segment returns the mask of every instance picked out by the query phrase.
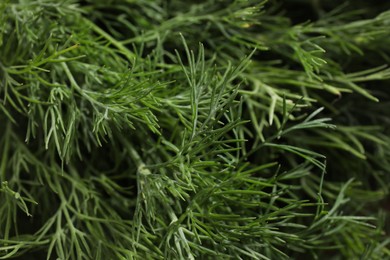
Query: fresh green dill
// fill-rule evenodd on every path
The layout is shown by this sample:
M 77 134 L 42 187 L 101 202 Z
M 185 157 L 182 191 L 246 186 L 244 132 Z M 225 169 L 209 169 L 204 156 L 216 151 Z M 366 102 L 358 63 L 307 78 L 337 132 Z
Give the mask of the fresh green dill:
M 389 219 L 390 147 L 390 95 L 388 86 L 390 82 L 390 5 L 379 1 L 370 4 L 362 0 L 343 4 L 339 1 L 311 0 L 276 1 L 240 0 L 165 1 L 125 0 L 6 0 L 0 2 L 0 259 L 22 258 L 37 259 L 335 259 L 390 259 Z

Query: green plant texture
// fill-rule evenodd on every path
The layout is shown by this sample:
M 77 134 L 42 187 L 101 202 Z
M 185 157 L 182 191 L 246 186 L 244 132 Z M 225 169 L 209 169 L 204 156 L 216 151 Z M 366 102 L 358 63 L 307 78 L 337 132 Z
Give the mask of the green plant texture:
M 0 0 L 0 259 L 364 259 L 390 259 L 390 68 L 390 5 L 389 1 L 275 0 Z

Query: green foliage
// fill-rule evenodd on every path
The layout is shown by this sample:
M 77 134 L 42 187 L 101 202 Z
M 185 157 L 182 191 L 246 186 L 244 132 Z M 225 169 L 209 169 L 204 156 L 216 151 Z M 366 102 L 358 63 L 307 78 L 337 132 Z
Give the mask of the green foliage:
M 390 259 L 389 218 L 390 149 L 389 145 L 390 71 L 387 66 L 390 62 L 390 6 L 379 2 L 373 5 L 363 1 L 340 5 L 339 1 L 278 1 L 232 0 L 224 1 L 62 0 L 7 0 L 0 4 L 0 259 L 27 257 L 31 259 L 200 259 Z

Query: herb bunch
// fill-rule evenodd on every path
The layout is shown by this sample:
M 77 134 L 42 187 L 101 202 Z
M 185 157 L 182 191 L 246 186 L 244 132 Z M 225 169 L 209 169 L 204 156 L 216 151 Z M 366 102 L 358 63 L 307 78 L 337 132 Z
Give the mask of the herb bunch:
M 390 7 L 382 2 L 372 6 L 363 1 L 340 5 L 339 1 L 280 1 L 230 0 L 226 1 L 60 0 L 7 0 L 0 4 L 0 259 L 23 257 L 42 259 L 284 259 L 292 258 L 377 259 L 390 258 L 389 220 L 390 116 L 389 82 L 390 76 Z

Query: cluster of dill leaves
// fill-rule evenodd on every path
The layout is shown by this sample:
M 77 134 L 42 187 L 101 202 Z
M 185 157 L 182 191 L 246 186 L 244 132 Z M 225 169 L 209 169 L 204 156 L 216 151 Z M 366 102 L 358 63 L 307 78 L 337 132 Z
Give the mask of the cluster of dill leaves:
M 325 0 L 191 0 L 2 0 L 0 7 L 0 259 L 23 257 L 30 259 L 381 259 L 390 258 L 389 218 L 390 158 L 390 70 L 385 67 L 390 61 L 390 8 L 386 1 L 351 1 L 351 4 Z

